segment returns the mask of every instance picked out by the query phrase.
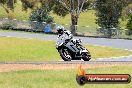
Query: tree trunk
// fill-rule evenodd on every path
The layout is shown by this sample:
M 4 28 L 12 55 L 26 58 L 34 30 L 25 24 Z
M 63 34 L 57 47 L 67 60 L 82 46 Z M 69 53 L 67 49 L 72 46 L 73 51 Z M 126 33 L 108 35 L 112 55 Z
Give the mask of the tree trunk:
M 111 38 L 112 36 L 112 29 L 110 28 L 108 28 L 108 33 L 107 31 L 108 35 L 107 33 L 107 38 Z
M 77 15 L 71 14 L 71 33 L 74 35 L 76 35 L 77 27 L 78 18 Z

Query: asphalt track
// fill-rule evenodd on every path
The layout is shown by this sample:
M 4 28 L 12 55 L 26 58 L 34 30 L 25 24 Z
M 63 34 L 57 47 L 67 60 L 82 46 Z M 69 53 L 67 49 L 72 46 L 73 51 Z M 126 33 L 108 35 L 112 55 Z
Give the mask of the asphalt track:
M 117 39 L 113 39 L 97 38 L 81 37 L 74 37 L 77 39 L 82 39 L 84 44 L 91 44 L 95 45 L 104 46 L 104 47 L 106 46 L 115 48 L 119 48 L 132 51 L 132 40 Z M 56 41 L 57 39 L 57 35 L 42 34 L 34 33 L 29 33 L 21 32 L 23 33 L 17 32 L 6 32 L 0 31 L 0 36 L 8 37 L 12 37 L 25 38 L 32 38 L 46 40 L 51 40 Z M 97 62 L 95 63 L 102 62 L 113 62 L 111 63 L 118 62 L 132 62 L 132 56 L 127 56 L 125 57 L 117 57 L 102 59 L 104 58 L 100 59 L 95 60 L 97 61 L 84 62 L 78 61 L 64 62 L 64 61 L 60 63 L 75 63 L 73 62 L 78 63 L 92 63 Z M 45 62 L 33 62 L 36 63 L 47 63 Z M 25 63 L 23 62 L 14 62 L 17 63 Z M 24 64 L 29 63 L 33 63 L 31 62 L 27 62 Z M 54 63 L 54 62 L 50 62 L 52 63 Z M 55 63 L 57 63 L 59 62 L 55 62 Z M 3 61 L 2 63 L 4 63 Z M 49 62 L 47 62 L 49 63 L 51 63 Z
M 31 62 L 0 62 L 0 64 L 33 64 L 37 65 L 46 64 L 58 64 L 63 65 L 61 64 L 65 65 L 64 64 L 66 65 L 71 64 L 84 64 L 82 65 L 89 64 L 132 64 L 132 61 L 50 61 L 38 62 L 34 61 L 36 62 L 29 61 Z
M 112 39 L 100 38 L 96 38 L 82 37 L 73 37 L 77 39 L 82 39 L 83 43 L 86 44 L 92 44 L 96 45 L 105 46 L 116 48 L 119 48 L 128 50 L 132 50 L 132 40 L 118 39 Z M 0 35 L 1 36 L 8 36 L 13 37 L 28 38 L 34 38 L 46 40 L 51 40 L 56 41 L 57 39 L 57 35 L 42 34 L 35 33 L 37 34 L 33 33 L 28 33 L 22 32 L 24 33 L 16 32 L 2 32 L 1 30 Z

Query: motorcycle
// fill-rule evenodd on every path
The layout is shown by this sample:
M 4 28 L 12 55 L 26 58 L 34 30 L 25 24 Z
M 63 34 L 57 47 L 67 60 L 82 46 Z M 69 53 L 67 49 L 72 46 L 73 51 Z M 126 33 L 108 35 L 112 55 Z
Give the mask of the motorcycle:
M 84 47 L 83 47 L 81 43 L 82 43 L 81 39 L 75 39 L 71 38 L 73 39 L 68 39 L 64 36 L 60 36 L 58 39 L 56 46 L 56 48 L 58 51 L 60 55 L 64 61 L 79 60 L 83 59 L 85 61 L 89 61 L 91 58 L 90 52 Z

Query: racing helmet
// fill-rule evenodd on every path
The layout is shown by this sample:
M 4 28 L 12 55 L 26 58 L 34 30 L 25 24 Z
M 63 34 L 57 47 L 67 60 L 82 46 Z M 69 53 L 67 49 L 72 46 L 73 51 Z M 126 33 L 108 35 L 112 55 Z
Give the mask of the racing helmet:
M 66 29 L 62 26 L 58 26 L 57 29 L 58 34 L 63 34 L 63 33 L 65 30 Z

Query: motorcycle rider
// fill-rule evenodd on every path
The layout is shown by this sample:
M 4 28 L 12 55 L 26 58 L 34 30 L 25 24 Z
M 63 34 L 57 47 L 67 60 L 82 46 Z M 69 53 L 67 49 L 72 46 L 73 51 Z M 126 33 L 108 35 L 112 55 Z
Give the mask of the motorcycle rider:
M 66 30 L 63 26 L 58 26 L 57 29 L 58 34 L 59 34 L 58 38 L 63 35 L 68 36 L 68 40 L 69 39 L 73 38 L 73 36 L 70 31 Z
M 74 39 L 73 36 L 69 30 L 67 30 L 62 26 L 58 26 L 57 28 L 58 36 L 58 40 L 60 36 L 65 36 L 63 37 L 67 40 L 72 40 L 73 43 L 81 43 L 81 40 L 79 39 Z

